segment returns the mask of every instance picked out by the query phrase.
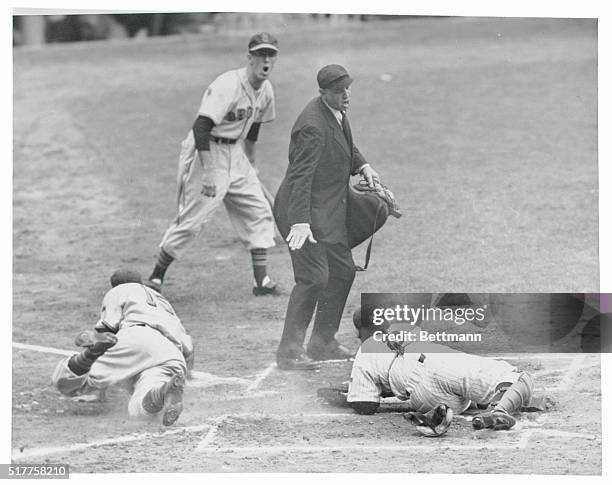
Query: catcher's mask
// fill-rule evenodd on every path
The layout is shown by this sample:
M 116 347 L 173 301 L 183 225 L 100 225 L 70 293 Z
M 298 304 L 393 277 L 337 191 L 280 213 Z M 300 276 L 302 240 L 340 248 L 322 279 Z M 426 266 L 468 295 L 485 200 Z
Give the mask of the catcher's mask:
M 119 285 L 127 283 L 142 283 L 142 276 L 137 271 L 129 269 L 119 269 L 112 274 L 110 280 L 111 285 L 113 288 Z

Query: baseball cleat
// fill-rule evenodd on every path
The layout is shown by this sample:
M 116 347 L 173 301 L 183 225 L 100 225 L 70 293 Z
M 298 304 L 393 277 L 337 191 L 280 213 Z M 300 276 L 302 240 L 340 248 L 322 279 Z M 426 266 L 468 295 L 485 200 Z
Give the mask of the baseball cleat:
M 318 370 L 321 366 L 319 362 L 313 360 L 303 353 L 298 355 L 288 356 L 277 356 L 277 365 L 279 369 L 284 370 L 294 370 L 298 371 L 307 370 Z
M 162 422 L 164 426 L 169 426 L 175 423 L 182 412 L 183 408 L 183 395 L 185 384 L 185 380 L 182 374 L 175 374 L 164 386 L 164 401 Z
M 75 339 L 75 346 L 86 348 L 97 354 L 102 354 L 117 343 L 117 337 L 115 334 L 108 332 L 99 332 L 88 330 L 80 333 Z
M 472 419 L 472 425 L 474 429 L 479 430 L 487 428 L 497 430 L 510 430 L 516 423 L 516 419 L 508 414 L 501 411 L 492 411 L 494 412 L 483 413 L 476 416 Z
M 261 285 L 253 285 L 253 294 L 256 296 L 260 296 L 271 295 L 276 296 L 281 295 L 277 287 L 277 284 L 271 280 L 267 275 L 263 280 Z
M 341 360 L 349 360 L 355 358 L 355 353 L 351 351 L 346 347 L 334 341 L 331 344 L 323 348 L 307 348 L 307 355 L 312 359 L 318 361 Z
M 145 285 L 153 289 L 159 293 L 161 293 L 163 281 L 159 278 L 150 278 L 149 280 L 145 281 Z

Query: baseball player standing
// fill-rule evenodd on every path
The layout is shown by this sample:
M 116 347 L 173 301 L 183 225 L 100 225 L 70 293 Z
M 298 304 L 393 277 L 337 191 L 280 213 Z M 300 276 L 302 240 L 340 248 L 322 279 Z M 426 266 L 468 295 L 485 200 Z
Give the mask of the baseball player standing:
M 81 352 L 58 362 L 51 380 L 62 394 L 73 396 L 96 393 L 112 385 L 125 384 L 132 392 L 127 411 L 131 417 L 143 417 L 161 415 L 163 424 L 167 426 L 173 424 L 178 418 L 183 408 L 182 398 L 186 371 L 192 366 L 194 353 L 192 341 L 170 304 L 161 294 L 143 285 L 141 276 L 134 271 L 120 270 L 111 275 L 111 289 L 105 296 L 102 303 L 101 317 L 92 331 L 82 332 L 77 338 L 75 344 L 86 348 Z
M 178 170 L 178 214 L 162 238 L 157 263 L 147 283 L 160 292 L 166 271 L 172 261 L 181 257 L 189 244 L 202 230 L 205 223 L 223 202 L 239 238 L 251 253 L 254 277 L 253 293 L 257 296 L 277 293 L 276 285 L 267 274 L 267 249 L 274 246 L 275 226 L 270 204 L 266 199 L 255 169 L 255 145 L 261 125 L 275 119 L 275 109 L 273 89 L 269 79 L 278 55 L 277 39 L 266 32 L 252 35 L 248 43 L 247 67 L 226 72 L 217 77 L 204 93 L 195 123 L 182 144 Z
M 517 421 L 512 415 L 530 403 L 534 385 L 528 373 L 519 372 L 509 363 L 460 352 L 439 344 L 414 342 L 405 345 L 400 353 L 391 351 L 385 342 L 374 340 L 372 336 L 373 328 L 365 326 L 358 326 L 362 344 L 353 363 L 347 401 L 359 414 L 371 414 L 377 410 L 382 395 L 393 395 L 406 402 L 412 411 L 427 413 L 443 403 L 455 413 L 463 413 L 471 404 L 485 410 L 497 395 L 502 395 L 492 411 L 482 413 L 474 417 L 472 423 L 474 428 L 510 429 Z

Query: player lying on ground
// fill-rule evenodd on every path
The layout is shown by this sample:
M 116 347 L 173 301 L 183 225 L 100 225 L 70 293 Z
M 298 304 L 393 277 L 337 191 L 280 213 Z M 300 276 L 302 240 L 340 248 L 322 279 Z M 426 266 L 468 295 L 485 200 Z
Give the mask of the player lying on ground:
M 359 414 L 371 414 L 377 410 L 382 396 L 394 396 L 406 403 L 416 419 L 428 419 L 422 414 L 429 413 L 432 417 L 445 418 L 447 408 L 453 413 L 462 413 L 472 405 L 484 410 L 494 404 L 491 410 L 476 415 L 472 421 L 474 429 L 490 428 L 503 431 L 512 428 L 517 421 L 512 415 L 530 403 L 533 389 L 533 380 L 526 372 L 519 372 L 509 363 L 460 352 L 439 344 L 423 343 L 409 343 L 391 350 L 386 343 L 377 341 L 372 338 L 373 331 L 382 329 L 369 324 L 363 324 L 358 311 L 353 318 L 362 343 L 353 364 L 347 398 L 349 405 Z
M 107 292 L 102 303 L 101 317 L 92 331 L 81 332 L 75 342 L 78 346 L 85 347 L 83 351 L 59 362 L 53 373 L 53 383 L 63 395 L 76 396 L 100 392 L 112 385 L 125 385 L 132 393 L 128 406 L 128 412 L 131 417 L 148 417 L 162 415 L 162 423 L 167 426 L 174 423 L 182 412 L 184 383 L 187 369 L 192 367 L 194 352 L 192 341 L 169 302 L 154 290 L 143 285 L 141 275 L 131 270 L 119 270 L 111 276 L 111 290 Z

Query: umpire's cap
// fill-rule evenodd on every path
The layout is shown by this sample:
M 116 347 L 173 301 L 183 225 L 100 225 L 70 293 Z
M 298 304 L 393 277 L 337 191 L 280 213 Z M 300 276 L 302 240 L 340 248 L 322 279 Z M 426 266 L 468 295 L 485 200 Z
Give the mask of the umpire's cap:
M 110 279 L 110 283 L 113 288 L 119 285 L 127 283 L 142 283 L 142 278 L 141 274 L 134 270 L 128 269 L 119 269 L 113 273 Z
M 320 89 L 329 89 L 335 91 L 341 91 L 349 86 L 353 81 L 348 72 L 342 65 L 332 64 L 322 67 L 317 75 L 317 81 Z

